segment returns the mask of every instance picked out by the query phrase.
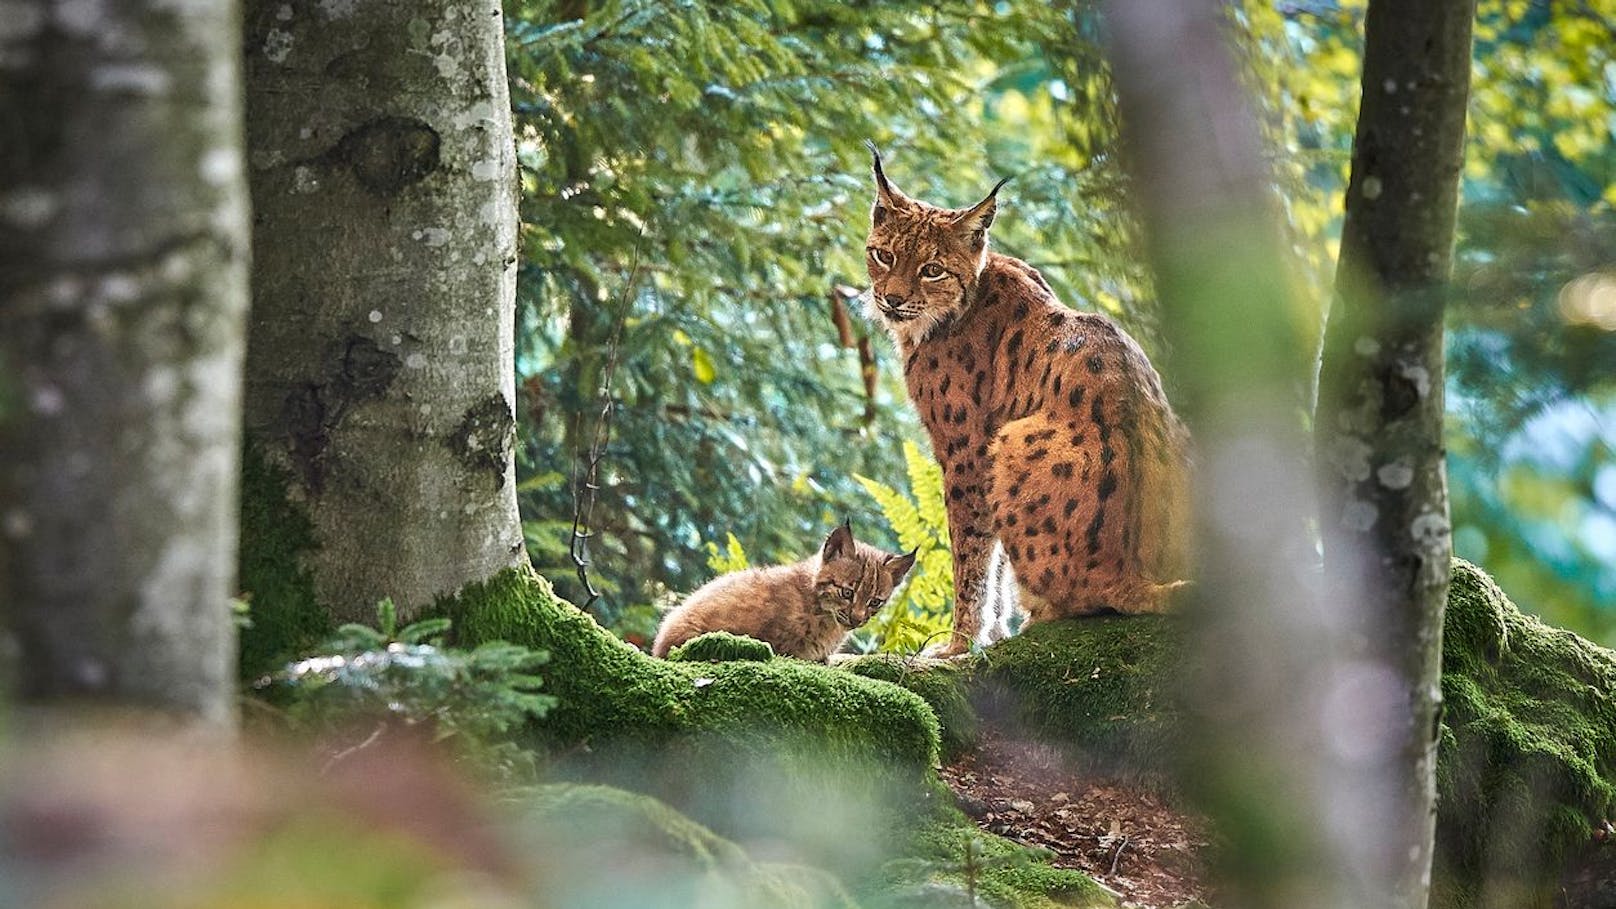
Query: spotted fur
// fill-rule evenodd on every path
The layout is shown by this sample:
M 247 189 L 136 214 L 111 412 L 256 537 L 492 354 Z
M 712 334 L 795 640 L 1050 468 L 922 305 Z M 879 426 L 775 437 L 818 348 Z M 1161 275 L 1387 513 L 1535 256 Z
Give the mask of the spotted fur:
M 926 426 L 943 472 L 953 554 L 956 601 L 952 640 L 944 652 L 960 652 L 975 640 L 1003 632 L 1013 589 L 1030 622 L 1105 611 L 1144 613 L 1164 610 L 1168 593 L 1183 583 L 1188 437 L 1163 392 L 1158 375 L 1135 340 L 1104 315 L 1074 311 L 1060 302 L 1035 267 L 988 249 L 988 231 L 995 217 L 997 185 L 981 203 L 966 209 L 942 209 L 908 197 L 890 183 L 875 156 L 877 194 L 868 241 L 869 313 L 886 327 L 902 357 L 908 394 Z

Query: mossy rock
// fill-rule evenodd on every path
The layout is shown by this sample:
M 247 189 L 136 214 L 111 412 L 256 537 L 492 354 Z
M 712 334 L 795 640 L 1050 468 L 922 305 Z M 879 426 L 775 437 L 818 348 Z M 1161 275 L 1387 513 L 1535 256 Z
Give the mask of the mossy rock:
M 1482 570 L 1456 559 L 1444 626 L 1443 673 L 1444 722 L 1440 740 L 1437 875 L 1449 906 L 1545 906 L 1567 857 L 1590 843 L 1596 824 L 1616 815 L 1616 653 L 1521 613 Z
M 544 691 L 558 702 L 534 731 L 534 745 L 554 756 L 551 774 L 614 784 L 668 798 L 680 809 L 732 838 L 790 841 L 810 860 L 843 870 L 876 860 L 855 850 L 845 833 L 846 828 L 901 823 L 906 807 L 924 799 L 939 753 L 937 720 L 919 697 L 899 687 L 798 660 L 697 662 L 657 660 L 615 638 L 585 614 L 554 595 L 548 583 L 529 570 L 513 568 L 438 603 L 434 611 L 451 619 L 459 642 L 469 646 L 500 639 L 550 653 L 543 671 Z M 756 811 L 755 799 L 766 791 L 772 810 Z
M 775 654 L 771 644 L 745 635 L 739 635 L 723 631 L 702 634 L 669 651 L 666 658 L 671 661 L 695 662 L 699 661 L 714 662 L 749 661 L 765 662 L 774 658 Z
M 984 723 L 1021 735 L 1062 746 L 1079 764 L 1144 780 L 1160 779 L 1175 752 L 1173 734 L 1176 727 L 1171 696 L 1179 656 L 1175 618 L 1103 616 L 1035 624 L 969 658 L 955 662 L 872 654 L 842 663 L 842 668 L 859 675 L 896 682 L 924 698 L 940 722 L 944 755 L 951 759 L 974 745 Z
M 1098 909 L 1117 906 L 1115 899 L 1085 874 L 1049 865 L 1047 850 L 1026 847 L 981 830 L 968 817 L 940 798 L 934 802 L 938 807 L 908 831 L 897 852 L 904 856 L 885 865 L 883 885 L 876 903 L 892 909 L 940 909 L 986 905 L 1008 909 Z
M 1550 891 L 1567 861 L 1589 842 L 1596 824 L 1616 814 L 1616 653 L 1521 613 L 1483 571 L 1465 561 L 1455 560 L 1444 630 L 1442 689 L 1445 703 L 1438 764 L 1439 801 L 1435 907 L 1546 907 Z M 1108 616 L 1035 624 L 960 664 L 866 656 L 843 665 L 856 674 L 891 680 L 923 696 L 941 721 L 945 752 L 968 746 L 980 725 L 989 724 L 1063 746 L 1082 762 L 1148 782 L 1165 779 L 1176 757 L 1174 688 L 1181 659 L 1176 618 Z
M 868 654 L 840 663 L 839 667 L 854 674 L 897 684 L 919 695 L 932 710 L 940 726 L 942 755 L 945 760 L 952 760 L 968 751 L 979 740 L 980 728 L 976 708 L 970 701 L 972 670 L 971 664 L 885 654 Z
M 801 661 L 698 663 L 657 660 L 612 636 L 584 613 L 554 595 L 548 582 L 531 571 L 513 568 L 437 603 L 434 612 L 451 618 L 458 642 L 470 646 L 497 639 L 550 652 L 550 663 L 544 670 L 545 691 L 560 701 L 542 723 L 548 736 L 561 746 L 631 741 L 657 744 L 679 735 L 707 733 L 725 736 L 735 747 L 748 750 L 794 739 L 813 740 L 826 758 L 877 762 L 920 777 L 938 761 L 938 725 L 925 703 L 908 691 Z
M 985 707 L 1013 728 L 1036 739 L 1061 744 L 1084 765 L 1142 779 L 1151 779 L 1169 770 L 1176 754 L 1175 735 L 1178 726 L 1173 698 L 1182 661 L 1177 618 L 1109 615 L 1029 625 L 1022 633 L 986 648 L 975 671 Z
M 521 811 L 529 848 L 544 877 L 546 905 L 568 907 L 702 906 L 717 909 L 751 909 L 762 906 L 786 909 L 853 909 L 856 904 L 841 882 L 831 873 L 807 866 L 755 861 L 741 846 L 718 835 L 655 798 L 611 787 L 560 783 L 534 787 L 517 793 L 513 800 Z

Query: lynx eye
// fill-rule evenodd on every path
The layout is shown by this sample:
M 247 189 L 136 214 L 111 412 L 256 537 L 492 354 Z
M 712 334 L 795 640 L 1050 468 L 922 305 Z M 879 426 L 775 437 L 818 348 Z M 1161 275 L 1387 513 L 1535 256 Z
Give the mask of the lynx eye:
M 929 280 L 937 280 L 945 276 L 947 273 L 940 265 L 935 262 L 929 262 L 922 267 L 919 272 L 922 278 Z
M 873 609 L 878 609 L 885 604 L 883 599 L 873 599 L 869 601 L 869 607 Z
M 851 589 L 842 589 L 839 591 L 841 599 L 848 601 L 852 601 L 854 597 L 854 591 Z
M 867 248 L 867 252 L 872 259 L 877 264 L 884 268 L 891 268 L 894 260 L 891 253 L 885 250 L 873 246 Z

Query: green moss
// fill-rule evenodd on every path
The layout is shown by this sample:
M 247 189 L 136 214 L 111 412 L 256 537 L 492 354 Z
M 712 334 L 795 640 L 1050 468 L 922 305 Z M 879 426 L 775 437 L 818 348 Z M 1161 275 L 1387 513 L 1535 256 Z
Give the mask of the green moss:
M 766 662 L 774 658 L 774 650 L 769 643 L 746 636 L 723 631 L 702 634 L 679 646 L 671 649 L 667 656 L 667 660 L 688 662 L 699 661 L 713 662 L 752 661 Z
M 565 745 L 624 739 L 655 741 L 692 732 L 716 732 L 748 742 L 768 742 L 800 735 L 816 741 L 827 755 L 878 760 L 919 772 L 935 765 L 938 753 L 936 720 L 918 697 L 897 687 L 796 660 L 707 664 L 656 660 L 610 635 L 587 615 L 553 595 L 548 582 L 529 571 L 513 568 L 437 604 L 436 611 L 453 619 L 456 636 L 467 646 L 499 639 L 550 652 L 545 691 L 561 701 L 544 722 L 551 735 Z
M 842 869 L 872 860 L 846 830 L 896 822 L 923 787 L 938 758 L 938 726 L 921 698 L 896 686 L 802 661 L 678 662 L 654 659 L 615 638 L 582 612 L 554 596 L 547 582 L 528 570 L 509 570 L 437 604 L 436 611 L 452 619 L 461 644 L 503 640 L 550 652 L 544 690 L 559 701 L 535 731 L 557 760 L 556 772 L 664 795 L 686 812 L 732 837 L 778 838 L 795 844 L 814 860 Z
M 253 678 L 306 651 L 330 635 L 334 627 L 329 614 L 316 601 L 312 574 L 306 566 L 304 555 L 316 547 L 313 525 L 305 511 L 286 496 L 292 481 L 289 473 L 267 461 L 251 442 L 244 445 L 241 484 L 241 540 L 238 571 L 239 585 L 250 604 L 251 626 L 240 634 L 240 674 L 245 679 Z
M 1176 620 L 1171 618 L 1102 616 L 1031 624 L 1022 633 L 988 648 L 976 673 L 986 698 L 982 711 L 1000 714 L 1011 724 L 1043 740 L 1064 745 L 1088 765 L 1143 778 L 1154 777 L 1167 769 L 1175 752 L 1172 694 L 1181 660 Z
M 969 695 L 972 673 L 971 664 L 883 654 L 870 654 L 846 661 L 839 667 L 857 675 L 898 684 L 920 696 L 934 712 L 940 726 L 942 754 L 945 761 L 954 759 L 974 747 L 980 735 L 980 725 Z
M 753 861 L 744 849 L 653 798 L 605 786 L 552 784 L 523 791 L 516 797 L 535 841 L 528 853 L 538 857 L 547 871 L 545 897 L 553 905 L 628 907 L 651 905 L 683 905 L 745 909 L 752 907 L 853 907 L 853 901 L 836 877 L 814 868 Z
M 1114 899 L 1083 873 L 1050 866 L 1045 850 L 1031 849 L 978 829 L 966 816 L 951 807 L 939 805 L 925 821 L 908 831 L 909 840 L 901 851 L 908 857 L 889 863 L 888 901 L 897 906 L 970 906 L 968 878 L 974 878 L 974 889 L 979 900 L 991 906 L 1013 909 L 1054 909 L 1058 907 L 1115 907 Z
M 1552 885 L 1569 853 L 1590 841 L 1595 821 L 1611 817 L 1616 806 L 1616 654 L 1520 612 L 1481 570 L 1456 559 L 1445 624 L 1443 656 L 1444 727 L 1440 741 L 1438 875 L 1456 880 L 1454 906 L 1531 906 Z

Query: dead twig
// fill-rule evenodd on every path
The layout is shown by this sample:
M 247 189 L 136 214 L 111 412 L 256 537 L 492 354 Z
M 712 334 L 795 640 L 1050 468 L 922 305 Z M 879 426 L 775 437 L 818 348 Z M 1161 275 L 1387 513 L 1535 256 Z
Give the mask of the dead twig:
M 569 552 L 578 579 L 586 594 L 582 609 L 590 611 L 601 595 L 588 574 L 592 561 L 589 550 L 589 540 L 594 536 L 593 513 L 599 489 L 599 470 L 610 436 L 611 419 L 615 405 L 612 393 L 612 384 L 619 357 L 621 338 L 640 270 L 640 246 L 637 245 L 608 342 L 598 395 L 600 409 L 586 459 L 575 450 L 572 488 L 574 505 Z M 576 415 L 574 439 L 581 438 L 583 426 L 583 412 Z

